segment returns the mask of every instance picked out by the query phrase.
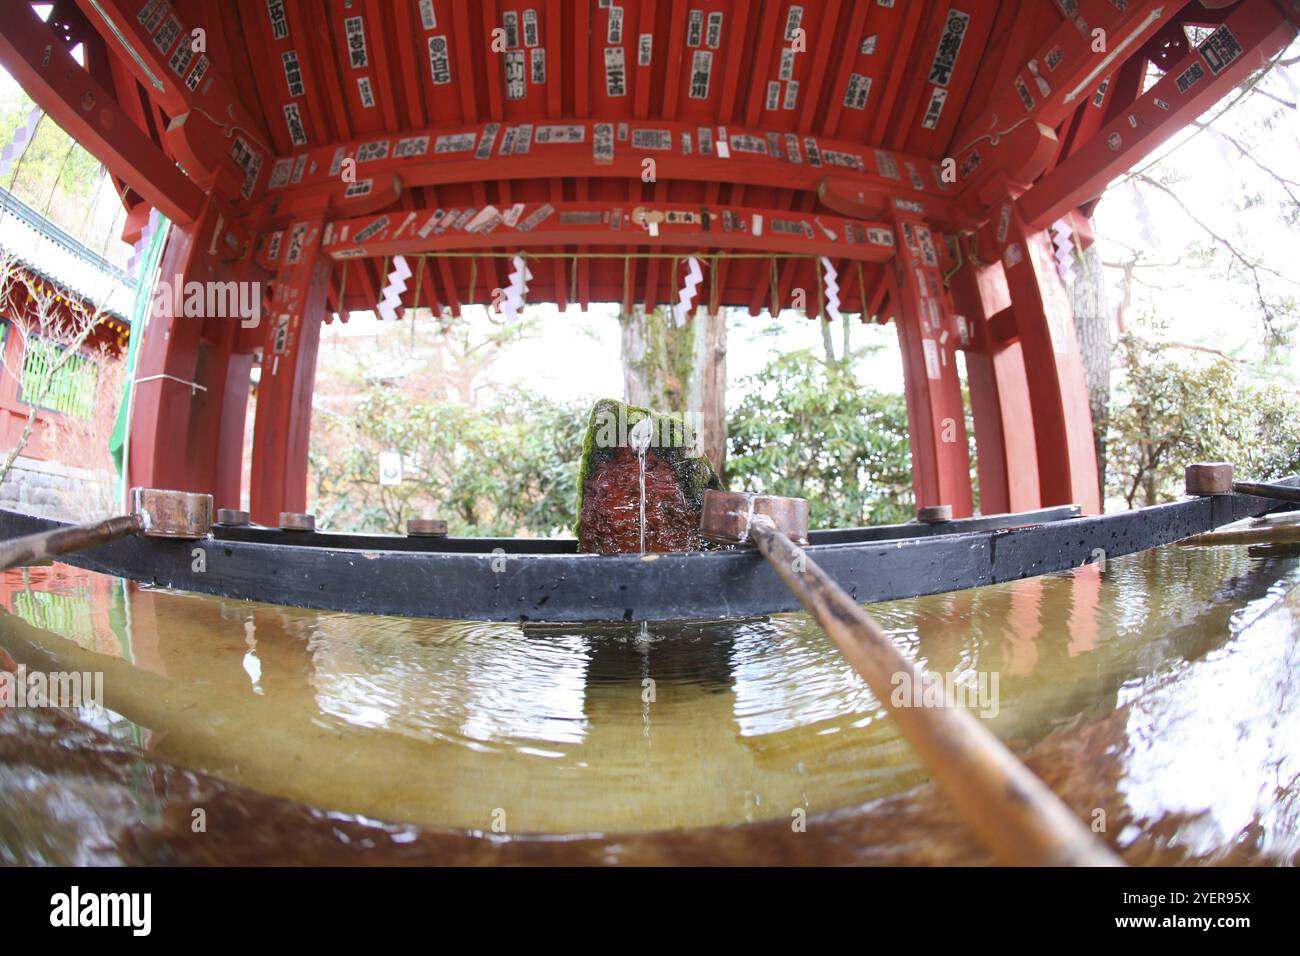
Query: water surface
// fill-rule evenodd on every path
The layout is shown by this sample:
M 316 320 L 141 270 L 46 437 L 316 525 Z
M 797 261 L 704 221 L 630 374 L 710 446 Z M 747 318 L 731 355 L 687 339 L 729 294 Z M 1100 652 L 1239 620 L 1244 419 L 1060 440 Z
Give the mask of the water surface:
M 0 626 L 0 646 L 31 667 L 52 659 L 77 670 L 104 670 L 107 714 L 82 716 L 117 741 L 159 761 L 323 810 L 405 825 L 512 834 L 620 834 L 795 819 L 887 799 L 900 807 L 928 778 L 880 704 L 810 619 L 801 614 L 713 624 L 544 627 L 407 619 L 294 609 L 154 589 L 56 564 L 0 577 L 0 604 L 36 629 Z M 1065 574 L 872 606 L 897 644 L 932 670 L 972 682 L 995 675 L 998 695 L 981 719 L 1016 751 L 1049 753 L 1060 772 L 1085 799 L 1111 821 L 1108 837 L 1121 848 L 1171 840 L 1188 857 L 1234 851 L 1246 840 L 1251 860 L 1286 862 L 1300 849 L 1295 788 L 1300 769 L 1300 602 L 1290 592 L 1300 576 L 1296 545 L 1165 547 Z M 0 756 L 0 807 L 24 805 L 23 771 Z

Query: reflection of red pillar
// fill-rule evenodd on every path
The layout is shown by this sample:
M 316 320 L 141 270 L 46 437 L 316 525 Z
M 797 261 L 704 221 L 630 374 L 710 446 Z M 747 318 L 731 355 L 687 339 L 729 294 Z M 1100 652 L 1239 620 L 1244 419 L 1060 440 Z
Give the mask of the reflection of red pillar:
M 1071 657 L 1094 650 L 1099 642 L 1099 623 L 1098 619 L 1103 583 L 1101 566 L 1095 563 L 1086 565 L 1074 571 L 1070 578 L 1072 599 L 1067 654 Z
M 323 221 L 318 218 L 294 223 L 288 230 L 284 261 L 276 277 L 269 321 L 264 322 L 265 330 L 253 444 L 250 507 L 252 518 L 259 523 L 275 525 L 281 511 L 306 511 L 307 464 L 311 421 L 311 404 L 321 323 L 326 305 L 328 266 L 319 249 Z
M 1037 577 L 1010 582 L 1011 596 L 1006 625 L 1006 648 L 1003 669 L 1006 675 L 1013 677 L 1025 676 L 1034 670 L 1038 661 L 1037 641 L 1043 630 L 1042 621 L 1043 578 Z
M 953 311 L 939 272 L 936 238 L 922 220 L 900 215 L 896 219 L 897 264 L 896 289 L 898 294 L 896 322 L 904 370 L 916 506 L 951 504 L 954 517 L 971 516 L 973 508 L 969 457 L 960 382 L 955 361 L 956 338 L 953 327 Z
M 1046 506 L 1076 503 L 1089 515 L 1101 512 L 1092 422 L 1081 357 L 1068 296 L 1057 272 L 1052 242 L 1045 231 L 1031 232 L 1016 211 L 1010 217 L 1007 239 L 1002 257 L 1026 373 L 1037 449 L 1042 504 Z
M 1023 355 L 1018 341 L 1001 338 L 1010 318 L 1008 293 L 1000 264 L 982 267 L 973 262 L 965 265 L 952 277 L 952 293 L 959 312 L 966 320 L 969 339 L 965 352 L 967 377 L 977 450 L 981 514 L 1027 511 L 1040 507 L 1037 455 Z

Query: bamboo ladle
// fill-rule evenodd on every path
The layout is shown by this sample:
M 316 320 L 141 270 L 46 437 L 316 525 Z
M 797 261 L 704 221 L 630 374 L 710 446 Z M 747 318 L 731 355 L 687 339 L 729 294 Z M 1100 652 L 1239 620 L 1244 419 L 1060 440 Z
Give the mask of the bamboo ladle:
M 0 542 L 0 572 L 108 543 L 136 533 L 151 537 L 198 539 L 206 536 L 211 530 L 213 500 L 211 495 L 139 487 L 131 489 L 131 513 L 95 522 L 55 529 Z
M 1270 483 L 1235 481 L 1233 464 L 1225 462 L 1202 462 L 1187 466 L 1185 470 L 1185 490 L 1188 495 L 1203 496 L 1216 496 L 1237 493 L 1300 503 L 1300 487 Z
M 806 541 L 808 508 L 805 499 L 706 490 L 700 526 L 704 538 L 727 543 L 756 545 L 780 577 L 823 628 L 883 705 L 889 708 L 902 733 L 923 760 L 960 815 L 1002 863 L 1017 865 L 1109 866 L 1124 864 L 1106 845 L 1096 838 L 1058 797 L 967 711 L 958 707 L 894 706 L 891 693 L 900 677 L 914 687 L 925 687 L 935 679 L 900 653 L 871 615 L 842 589 L 792 540 Z

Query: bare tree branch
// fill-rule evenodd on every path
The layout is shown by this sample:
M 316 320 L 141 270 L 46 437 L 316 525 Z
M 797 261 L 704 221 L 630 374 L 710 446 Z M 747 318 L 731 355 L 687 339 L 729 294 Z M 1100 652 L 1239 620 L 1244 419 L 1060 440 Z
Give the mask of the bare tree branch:
M 1249 92 L 1260 95 L 1281 105 L 1289 109 L 1295 110 L 1297 107 L 1297 103 L 1283 99 L 1256 86 L 1250 89 Z
M 8 349 L 0 349 L 0 366 L 21 388 L 28 351 L 37 341 L 51 343 L 50 357 L 29 389 L 22 394 L 28 409 L 23 429 L 18 439 L 0 463 L 1 482 L 33 436 L 38 414 L 60 372 L 80 350 L 104 317 L 104 308 L 71 301 L 61 308 L 54 292 L 38 284 L 28 269 L 8 250 L 0 251 L 0 310 L 10 317 L 9 326 L 20 341 L 16 366 L 11 361 Z M 22 290 L 23 301 L 19 302 L 17 293 Z
M 1255 154 L 1249 150 L 1236 138 L 1217 129 L 1216 134 L 1228 141 L 1235 147 L 1242 157 L 1247 159 L 1281 186 L 1293 204 L 1300 208 L 1300 198 L 1292 191 L 1292 187 L 1300 188 L 1300 183 L 1283 176 L 1259 161 Z M 1208 125 L 1195 121 L 1191 124 L 1202 129 L 1209 129 Z
M 1261 273 L 1266 273 L 1291 284 L 1297 284 L 1295 280 L 1249 258 L 1230 240 L 1216 231 L 1195 215 L 1172 189 L 1149 176 L 1143 174 L 1136 177 L 1138 181 L 1157 189 L 1169 196 L 1188 218 L 1218 244 L 1228 251 L 1234 260 L 1247 269 L 1251 276 L 1258 304 L 1262 312 L 1267 333 L 1277 342 L 1283 342 L 1283 336 L 1277 326 L 1276 310 L 1266 297 L 1261 280 Z

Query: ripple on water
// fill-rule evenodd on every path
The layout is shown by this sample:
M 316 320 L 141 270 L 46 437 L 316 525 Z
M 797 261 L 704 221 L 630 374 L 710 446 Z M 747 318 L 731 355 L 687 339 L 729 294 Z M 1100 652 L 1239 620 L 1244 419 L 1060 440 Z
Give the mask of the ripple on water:
M 58 566 L 3 577 L 5 608 L 44 629 L 50 648 L 110 655 L 121 661 L 106 689 L 113 714 L 157 757 L 329 810 L 400 822 L 487 830 L 501 812 L 511 832 L 614 832 L 730 823 L 847 806 L 907 790 L 927 777 L 883 708 L 812 621 L 801 613 L 729 622 L 598 626 L 533 626 L 392 618 L 283 608 L 159 590 Z M 1223 546 L 1160 549 L 1059 575 L 874 606 L 872 610 L 904 654 L 969 684 L 995 675 L 997 696 L 985 713 L 988 727 L 1017 749 L 1100 718 L 1125 714 L 1108 759 L 1119 762 L 1113 794 L 1135 821 L 1125 840 L 1140 840 L 1151 822 L 1174 813 L 1184 820 L 1181 839 L 1199 852 L 1250 831 L 1266 846 L 1286 848 L 1285 827 L 1295 823 L 1298 678 L 1294 619 L 1276 616 L 1297 579 L 1295 550 Z

